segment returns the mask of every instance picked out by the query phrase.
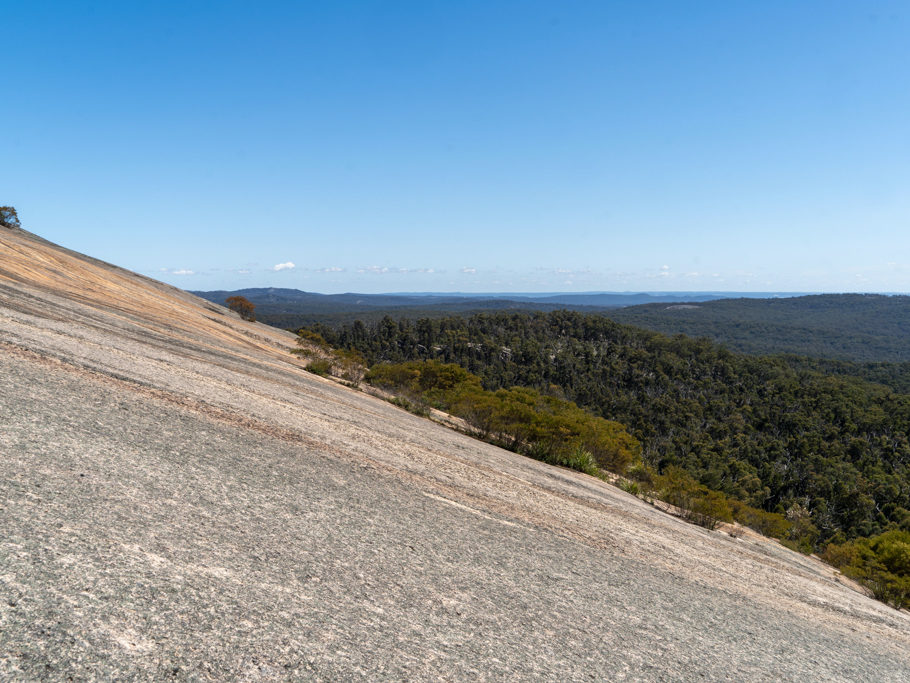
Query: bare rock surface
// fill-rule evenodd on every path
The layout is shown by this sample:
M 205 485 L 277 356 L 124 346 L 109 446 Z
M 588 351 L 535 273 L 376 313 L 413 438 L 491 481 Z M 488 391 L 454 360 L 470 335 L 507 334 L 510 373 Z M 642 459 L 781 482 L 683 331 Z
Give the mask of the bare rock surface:
M 830 567 L 750 533 L 738 538 L 688 525 L 599 480 L 535 462 L 468 438 L 372 397 L 306 373 L 292 354 L 294 336 L 252 322 L 169 286 L 57 247 L 23 231 L 0 230 L 0 679 L 5 680 L 387 680 L 742 680 L 910 681 L 910 617 L 866 597 Z

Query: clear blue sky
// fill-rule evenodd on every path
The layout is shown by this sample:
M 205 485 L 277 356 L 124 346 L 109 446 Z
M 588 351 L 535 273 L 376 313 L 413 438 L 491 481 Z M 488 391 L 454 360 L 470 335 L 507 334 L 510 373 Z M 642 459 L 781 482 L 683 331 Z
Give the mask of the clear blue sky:
M 15 204 L 25 227 L 51 240 L 189 289 L 283 286 L 324 292 L 661 290 L 910 291 L 910 4 L 903 2 L 770 1 L 479 2 L 45 2 L 0 2 L 3 31 L 0 72 L 5 94 L 0 113 L 0 204 Z

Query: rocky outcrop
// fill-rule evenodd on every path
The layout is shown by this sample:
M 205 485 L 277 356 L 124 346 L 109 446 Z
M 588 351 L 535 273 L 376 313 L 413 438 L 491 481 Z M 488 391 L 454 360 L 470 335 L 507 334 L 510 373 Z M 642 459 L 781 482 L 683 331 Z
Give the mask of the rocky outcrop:
M 910 618 L 863 595 L 825 565 L 750 533 L 737 538 L 686 524 L 601 481 L 502 451 L 304 371 L 292 353 L 294 336 L 255 323 L 167 285 L 54 246 L 23 231 L 0 231 L 0 679 L 302 679 L 793 680 L 905 680 L 910 667 Z

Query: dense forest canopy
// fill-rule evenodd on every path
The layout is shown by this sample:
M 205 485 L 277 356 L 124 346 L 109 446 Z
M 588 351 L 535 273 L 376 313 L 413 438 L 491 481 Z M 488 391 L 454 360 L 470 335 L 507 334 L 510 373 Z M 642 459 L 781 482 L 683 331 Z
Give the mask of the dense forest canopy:
M 549 462 L 566 465 L 568 461 L 587 462 L 588 466 L 575 468 L 594 474 L 598 467 L 612 472 L 623 473 L 632 465 L 640 462 L 640 445 L 620 424 L 593 415 L 565 399 L 545 394 L 529 387 L 517 387 L 492 391 L 483 389 L 479 378 L 458 365 L 429 360 L 375 365 L 367 377 L 370 383 L 427 403 L 459 417 L 475 430 L 474 435 L 512 450 Z
M 709 340 L 667 336 L 622 325 L 598 315 L 563 312 L 524 314 L 497 313 L 415 321 L 386 318 L 374 324 L 355 323 L 339 327 L 318 326 L 314 329 L 336 347 L 359 350 L 371 364 L 431 359 L 458 364 L 481 378 L 485 390 L 522 386 L 570 400 L 602 417 L 626 425 L 641 444 L 644 461 L 661 471 L 678 465 L 708 487 L 765 510 L 792 514 L 803 509 L 817 530 L 817 543 L 871 535 L 893 528 L 910 529 L 910 397 L 858 378 L 825 374 L 809 367 L 795 367 L 793 360 L 739 355 Z
M 270 325 L 286 329 L 294 329 L 318 323 L 335 326 L 352 323 L 356 320 L 367 322 L 377 322 L 387 315 L 415 320 L 421 318 L 436 318 L 493 311 L 550 311 L 567 309 L 595 312 L 605 311 L 617 301 L 652 300 L 649 296 L 621 295 L 598 297 L 576 296 L 578 304 L 570 305 L 543 297 L 539 299 L 498 297 L 479 295 L 441 294 L 437 295 L 381 294 L 340 294 L 328 295 L 283 288 L 251 288 L 237 291 L 197 291 L 193 293 L 207 300 L 221 304 L 229 296 L 242 296 L 256 306 L 258 320 Z
M 900 393 L 910 393 L 910 297 L 861 294 L 839 294 L 766 298 L 744 298 L 709 300 L 679 294 L 681 300 L 628 306 L 621 301 L 653 300 L 658 297 L 646 295 L 575 295 L 518 299 L 457 295 L 323 295 L 285 289 L 265 288 L 239 291 L 257 306 L 257 320 L 289 330 L 312 325 L 339 327 L 358 321 L 375 325 L 387 315 L 397 319 L 435 319 L 491 312 L 548 312 L 559 310 L 599 313 L 618 322 L 672 335 L 681 333 L 691 337 L 707 337 L 735 351 L 755 355 L 781 354 L 795 369 L 809 369 L 831 374 L 850 375 L 889 386 Z M 221 304 L 229 293 L 224 292 L 196 292 L 201 296 Z
M 604 312 L 612 320 L 672 335 L 680 333 L 696 337 L 704 336 L 723 343 L 734 351 L 763 355 L 785 353 L 866 363 L 882 362 L 899 363 L 910 362 L 910 296 L 890 296 L 874 294 L 828 294 L 785 298 L 751 299 L 742 298 L 677 305 L 653 304 L 627 307 Z
M 193 292 L 219 304 L 231 295 L 243 296 L 256 305 L 259 318 L 269 324 L 290 329 L 317 323 L 338 326 L 356 321 L 377 322 L 385 315 L 414 320 L 497 311 L 524 312 L 564 310 L 603 314 L 620 323 L 633 325 L 670 335 L 681 333 L 694 337 L 707 337 L 724 344 L 732 350 L 755 355 L 792 354 L 859 363 L 910 363 L 910 295 L 834 294 L 764 298 L 722 298 L 679 293 L 675 301 L 668 295 L 572 295 L 554 296 L 418 295 L 315 294 L 292 289 L 262 288 L 232 291 Z

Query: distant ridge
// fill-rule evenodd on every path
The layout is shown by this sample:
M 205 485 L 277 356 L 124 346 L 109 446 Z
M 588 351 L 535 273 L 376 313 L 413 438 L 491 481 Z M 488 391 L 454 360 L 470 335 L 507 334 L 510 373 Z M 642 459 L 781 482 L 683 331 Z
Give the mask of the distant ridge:
M 258 319 L 275 326 L 293 329 L 316 322 L 339 322 L 361 317 L 368 320 L 387 312 L 394 316 L 420 317 L 502 310 L 550 311 L 565 308 L 585 312 L 593 312 L 651 303 L 690 303 L 714 300 L 734 295 L 734 293 L 704 292 L 669 293 L 618 293 L 602 292 L 572 293 L 412 293 L 366 294 L 359 293 L 321 294 L 286 288 L 250 288 L 237 290 L 193 291 L 196 295 L 220 305 L 230 296 L 244 296 L 256 306 Z M 789 293 L 768 294 L 768 296 L 796 296 Z
M 260 287 L 235 290 L 193 291 L 196 295 L 211 301 L 221 300 L 232 295 L 241 295 L 255 303 L 295 302 L 304 306 L 326 302 L 331 302 L 343 306 L 352 305 L 368 307 L 394 307 L 428 305 L 451 303 L 498 301 L 520 303 L 560 304 L 589 307 L 622 307 L 649 303 L 680 302 L 698 302 L 729 298 L 772 298 L 801 296 L 805 293 L 677 292 L 591 292 L 569 293 L 438 293 L 434 292 L 366 294 L 362 293 L 322 294 L 287 288 Z
M 255 304 L 260 321 L 290 330 L 316 322 L 330 324 L 349 322 L 357 318 L 370 322 L 387 314 L 394 318 L 438 317 L 493 311 L 549 311 L 566 309 L 589 313 L 601 313 L 619 322 L 664 333 L 710 338 L 740 352 L 757 355 L 788 354 L 862 363 L 910 363 L 910 296 L 898 294 L 832 294 L 701 292 L 661 293 L 495 293 L 321 294 L 286 288 L 253 288 L 231 291 L 201 291 L 194 294 L 221 305 L 229 295 L 242 295 Z
M 605 315 L 616 321 L 672 335 L 680 333 L 695 337 L 708 337 L 740 352 L 760 355 L 785 353 L 838 360 L 872 363 L 910 363 L 910 296 L 870 294 L 823 294 L 773 299 L 728 299 L 702 302 L 696 307 L 671 307 L 656 303 L 606 311 Z

